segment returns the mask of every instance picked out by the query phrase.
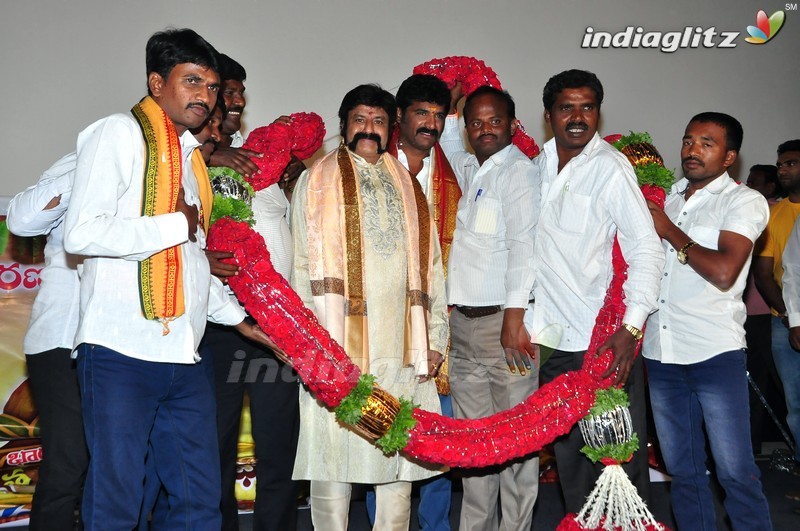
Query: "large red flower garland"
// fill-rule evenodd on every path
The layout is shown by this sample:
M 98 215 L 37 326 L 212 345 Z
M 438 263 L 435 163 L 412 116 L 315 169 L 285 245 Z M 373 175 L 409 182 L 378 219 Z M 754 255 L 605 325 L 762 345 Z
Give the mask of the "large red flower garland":
M 322 119 L 318 114 L 302 112 L 291 114 L 289 123 L 276 122 L 253 130 L 242 147 L 262 154 L 262 157 L 252 157 L 253 162 L 259 167 L 259 171 L 247 180 L 256 192 L 279 181 L 281 175 L 290 161 L 293 155 L 301 160 L 308 158 L 322 145 L 325 133 L 325 127 Z
M 600 375 L 607 369 L 613 356 L 610 351 L 596 357 L 597 348 L 620 326 L 625 308 L 622 286 L 626 277 L 627 265 L 615 241 L 612 259 L 614 274 L 593 331 L 591 342 L 583 369 L 562 375 L 538 390 L 522 403 L 506 411 L 482 419 L 454 419 L 415 408 L 413 415 L 417 422 L 404 449 L 407 454 L 425 461 L 460 467 L 479 467 L 497 464 L 537 451 L 560 435 L 567 433 L 578 420 L 586 415 L 594 401 L 596 390 L 611 385 L 613 378 L 601 379 Z M 343 349 L 333 340 L 282 277 L 273 269 L 263 239 L 246 224 L 223 218 L 212 227 L 209 237 L 209 249 L 233 251 L 241 271 L 228 282 L 246 309 L 254 317 L 262 328 L 289 357 L 304 383 L 329 407 L 335 407 L 356 385 L 360 372 L 350 361 Z M 663 205 L 664 193 L 660 188 L 644 187 L 645 196 Z
M 481 86 L 488 85 L 502 90 L 501 84 L 494 70 L 482 61 L 473 57 L 463 56 L 450 56 L 434 59 L 416 66 L 413 70 L 413 74 L 431 74 L 444 81 L 452 89 L 458 81 L 462 83 L 463 96 L 469 96 L 473 91 Z M 530 158 L 537 156 L 540 150 L 534 139 L 526 133 L 520 122 L 512 138 L 513 143 Z

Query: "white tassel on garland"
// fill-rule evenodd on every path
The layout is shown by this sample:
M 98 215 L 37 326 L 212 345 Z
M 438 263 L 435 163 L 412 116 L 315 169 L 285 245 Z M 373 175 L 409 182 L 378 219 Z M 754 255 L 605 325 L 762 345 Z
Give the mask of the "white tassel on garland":
M 575 520 L 587 529 L 597 529 L 631 531 L 644 531 L 654 529 L 667 529 L 663 525 L 656 521 L 625 472 L 620 465 L 613 464 L 605 467 L 583 507 Z

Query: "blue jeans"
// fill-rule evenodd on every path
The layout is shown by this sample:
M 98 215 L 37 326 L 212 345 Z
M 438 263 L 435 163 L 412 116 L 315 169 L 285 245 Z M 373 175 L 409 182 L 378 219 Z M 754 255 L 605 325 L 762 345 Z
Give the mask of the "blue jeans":
M 746 354 L 743 349 L 720 354 L 700 363 L 685 365 L 668 364 L 646 359 L 651 399 L 658 439 L 668 472 L 672 475 L 671 497 L 677 528 L 712 531 L 717 529 L 712 493 L 708 484 L 706 446 L 703 425 L 716 466 L 716 475 L 726 494 L 724 504 L 735 531 L 772 530 L 769 510 L 760 480 L 760 472 L 754 461 L 750 437 L 748 392 L 746 376 Z
M 787 423 L 795 442 L 795 460 L 800 461 L 800 419 L 800 352 L 794 351 L 789 342 L 789 331 L 782 323 L 780 318 L 772 316 L 772 351 L 776 368 L 784 388 L 787 411 Z
M 91 458 L 84 491 L 82 514 L 86 531 L 98 529 L 132 529 L 137 525 L 144 497 L 145 458 L 152 458 L 155 471 L 164 488 L 167 508 L 162 524 L 165 529 L 219 530 L 221 525 L 219 460 L 215 432 L 215 411 L 213 390 L 200 365 L 149 362 L 132 358 L 98 345 L 83 344 L 78 347 L 78 373 L 86 438 Z
M 449 517 L 451 502 L 451 481 L 447 473 L 421 482 L 420 488 L 420 501 L 418 509 L 419 526 L 421 531 L 450 531 L 450 524 Z M 368 489 L 366 496 L 366 504 L 370 523 L 374 526 L 375 518 L 375 493 L 373 489 Z M 453 417 L 452 401 L 450 395 L 440 395 L 439 396 L 443 416 Z

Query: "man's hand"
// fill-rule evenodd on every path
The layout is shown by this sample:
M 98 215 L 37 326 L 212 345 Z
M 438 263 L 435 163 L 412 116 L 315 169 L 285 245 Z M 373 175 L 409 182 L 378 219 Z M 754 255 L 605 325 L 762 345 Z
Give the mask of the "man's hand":
M 798 327 L 793 327 L 789 329 L 789 338 L 790 344 L 795 351 L 800 351 L 800 326 L 796 326 Z
M 222 166 L 231 168 L 240 174 L 244 177 L 249 177 L 258 171 L 258 167 L 251 159 L 251 157 L 262 157 L 263 155 L 257 152 L 247 149 L 218 146 L 210 156 L 209 166 Z
M 291 367 L 292 363 L 288 355 L 276 345 L 266 333 L 256 324 L 251 322 L 247 318 L 234 327 L 237 331 L 247 339 L 262 344 L 271 350 L 275 355 L 280 360 Z
M 440 352 L 432 350 L 428 350 L 428 374 L 418 376 L 418 381 L 421 383 L 427 382 L 428 380 L 437 376 L 439 369 L 444 361 L 444 357 Z
M 52 198 L 43 209 L 44 210 L 50 210 L 54 208 L 60 204 L 61 195 L 59 195 Z
M 614 386 L 625 384 L 630 374 L 633 364 L 636 345 L 636 340 L 633 336 L 627 329 L 621 327 L 598 348 L 597 354 L 599 355 L 610 349 L 614 355 L 614 359 L 609 367 L 601 376 L 601 378 L 607 378 L 617 370 Z
M 278 183 L 279 187 L 284 190 L 284 192 L 290 200 L 295 185 L 298 179 L 306 167 L 302 160 L 298 159 L 295 155 L 292 155 L 291 160 L 284 170 Z
M 653 219 L 655 228 L 657 233 L 660 237 L 665 238 L 668 232 L 676 228 L 673 222 L 669 218 L 662 208 L 652 201 L 647 199 L 647 205 Z
M 239 271 L 239 266 L 234 263 L 223 262 L 222 260 L 230 259 L 234 257 L 234 254 L 230 252 L 216 251 L 212 251 L 206 250 L 205 253 L 209 263 L 211 274 L 219 278 L 223 283 L 227 283 L 227 278 L 236 275 Z
M 525 308 L 508 308 L 504 310 L 503 323 L 501 333 L 501 344 L 505 354 L 505 358 L 510 372 L 514 373 L 519 370 L 520 375 L 525 375 L 532 369 L 531 360 L 533 360 L 535 366 L 535 350 L 523 321 Z
M 176 204 L 175 211 L 183 213 L 187 219 L 188 227 L 188 239 L 192 242 L 197 242 L 196 235 L 199 219 L 199 214 L 196 206 L 189 206 L 185 201 L 185 193 L 182 187 L 179 192 Z
M 457 81 L 454 86 L 454 87 L 450 89 L 451 97 L 450 114 L 455 114 L 457 111 L 457 106 L 463 95 L 462 84 L 460 81 Z

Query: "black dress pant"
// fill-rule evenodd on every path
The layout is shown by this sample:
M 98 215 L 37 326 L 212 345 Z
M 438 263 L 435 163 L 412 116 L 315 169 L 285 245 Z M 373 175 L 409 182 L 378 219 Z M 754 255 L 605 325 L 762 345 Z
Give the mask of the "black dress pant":
M 245 390 L 249 397 L 253 438 L 255 442 L 256 468 L 256 499 L 254 511 L 253 529 L 257 531 L 290 531 L 296 528 L 297 508 L 297 484 L 291 479 L 296 452 L 299 429 L 298 379 L 293 371 L 262 346 L 247 340 L 231 329 L 209 323 L 203 341 L 201 351 L 204 361 L 213 361 L 217 406 L 217 423 L 221 465 L 222 493 L 221 507 L 224 531 L 238 530 L 238 509 L 234 493 L 241 412 Z
M 88 466 L 89 456 L 85 440 L 80 397 L 76 368 L 69 349 L 59 348 L 26 356 L 30 385 L 39 416 L 43 460 L 39 468 L 39 476 L 33 500 L 29 529 L 50 531 L 71 530 L 76 528 L 75 510 L 80 508 L 83 484 Z
M 578 513 L 584 504 L 596 481 L 605 466 L 600 463 L 593 463 L 579 450 L 586 446 L 577 423 L 568 434 L 556 440 L 554 446 L 559 479 L 566 507 L 567 513 Z M 628 463 L 622 464 L 624 469 L 637 489 L 640 496 L 649 505 L 650 482 L 647 449 L 647 427 L 644 367 L 641 356 L 637 356 L 627 382 L 624 388 L 629 397 L 633 429 L 637 433 L 640 444 L 639 448 Z M 580 370 L 583 364 L 585 351 L 571 352 L 556 350 L 540 369 L 540 380 L 542 385 L 548 383 L 564 372 Z

